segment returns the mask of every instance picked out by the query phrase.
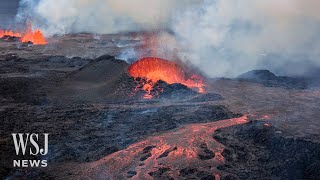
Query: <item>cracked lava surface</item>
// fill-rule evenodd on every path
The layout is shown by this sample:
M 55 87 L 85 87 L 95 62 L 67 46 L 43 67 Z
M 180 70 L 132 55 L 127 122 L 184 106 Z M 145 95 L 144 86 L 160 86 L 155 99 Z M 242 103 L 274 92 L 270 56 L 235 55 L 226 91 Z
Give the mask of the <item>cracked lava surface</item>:
M 246 123 L 249 117 L 245 115 L 238 118 L 227 119 L 215 122 L 186 125 L 179 128 L 179 129 L 168 132 L 161 135 L 149 137 L 147 139 L 131 145 L 127 148 L 107 156 L 100 160 L 80 166 L 80 172 L 79 177 L 86 178 L 102 179 L 107 177 L 113 179 L 123 179 L 127 178 L 138 179 L 157 179 L 166 177 L 171 178 L 177 178 L 183 174 L 186 169 L 193 171 L 192 167 L 196 169 L 206 177 L 214 177 L 219 180 L 220 174 L 216 167 L 224 163 L 224 158 L 221 154 L 225 147 L 213 138 L 214 132 L 218 129 Z M 78 165 L 70 165 L 73 167 Z

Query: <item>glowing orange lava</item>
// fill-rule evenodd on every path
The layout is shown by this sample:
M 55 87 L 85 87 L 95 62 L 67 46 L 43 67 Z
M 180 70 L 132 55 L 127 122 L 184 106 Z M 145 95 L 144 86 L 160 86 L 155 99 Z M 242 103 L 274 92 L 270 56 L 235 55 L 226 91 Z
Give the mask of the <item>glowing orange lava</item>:
M 170 174 L 175 179 L 181 179 L 177 169 L 191 168 L 206 167 L 211 166 L 216 167 L 226 162 L 222 154 L 224 149 L 224 145 L 215 140 L 212 136 L 217 129 L 243 124 L 248 122 L 248 116 L 246 115 L 241 117 L 206 123 L 185 125 L 173 131 L 149 137 L 142 141 L 132 144 L 126 149 L 114 153 L 105 157 L 98 161 L 90 163 L 90 167 L 85 167 L 86 171 L 81 176 L 85 177 L 89 179 L 98 173 L 102 177 L 108 177 L 111 179 L 126 179 L 128 171 L 134 171 L 137 173 L 131 179 L 153 179 L 150 175 L 150 173 L 162 167 L 168 167 Z M 212 151 L 215 155 L 213 158 L 202 160 L 199 159 L 199 155 L 203 150 L 204 144 L 208 151 Z M 208 173 L 212 173 L 216 178 L 220 177 L 220 172 L 212 168 Z M 150 149 L 147 152 L 146 149 Z M 145 155 L 149 153 L 146 157 Z
M 17 37 L 21 37 L 22 35 L 20 33 L 16 33 L 11 30 L 0 30 L 0 38 L 3 38 L 5 36 Z
M 43 45 L 47 44 L 47 42 L 44 37 L 41 31 L 39 30 L 31 31 L 33 30 L 28 30 L 27 32 L 21 39 L 22 42 L 29 42 L 29 41 L 33 43 L 34 44 L 39 45 Z
M 31 42 L 36 45 L 43 45 L 47 44 L 47 42 L 43 35 L 41 31 L 39 30 L 32 31 L 31 27 L 30 29 L 29 27 L 28 29 L 25 33 L 15 32 L 11 30 L 0 30 L 0 38 L 2 38 L 6 36 L 13 37 L 21 38 L 20 39 L 20 41 L 23 42 Z
M 167 60 L 154 57 L 148 57 L 139 60 L 134 63 L 129 67 L 128 71 L 131 76 L 135 78 L 145 78 L 147 81 L 143 85 L 142 89 L 147 92 L 144 98 L 152 98 L 151 92 L 155 84 L 160 80 L 164 81 L 169 84 L 179 83 L 184 85 L 190 88 L 197 89 L 198 92 L 203 93 L 204 91 L 204 87 L 203 78 L 199 75 L 195 74 L 187 78 L 184 70 L 177 64 L 173 62 Z

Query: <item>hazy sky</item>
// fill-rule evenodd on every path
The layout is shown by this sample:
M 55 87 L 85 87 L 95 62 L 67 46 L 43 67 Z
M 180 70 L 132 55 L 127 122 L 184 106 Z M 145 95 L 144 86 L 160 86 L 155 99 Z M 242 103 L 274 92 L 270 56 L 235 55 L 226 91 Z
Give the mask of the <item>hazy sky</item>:
M 19 0 L 0 0 L 0 27 L 4 27 L 8 26 L 13 25 L 13 21 L 15 16 L 16 15 L 19 2 Z

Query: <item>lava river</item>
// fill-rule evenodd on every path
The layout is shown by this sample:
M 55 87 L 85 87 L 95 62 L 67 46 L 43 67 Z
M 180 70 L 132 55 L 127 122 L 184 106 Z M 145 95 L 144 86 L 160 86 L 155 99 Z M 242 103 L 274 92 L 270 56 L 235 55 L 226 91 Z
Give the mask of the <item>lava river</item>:
M 78 169 L 74 173 L 78 175 L 82 178 L 95 179 L 124 179 L 128 178 L 137 179 L 154 179 L 156 174 L 165 173 L 168 177 L 176 179 L 181 178 L 181 170 L 188 168 L 201 170 L 201 172 L 217 179 L 220 179 L 221 174 L 215 167 L 224 163 L 224 158 L 221 154 L 225 147 L 213 138 L 214 132 L 218 129 L 241 124 L 248 122 L 248 116 L 245 115 L 241 117 L 213 122 L 208 123 L 185 125 L 176 130 L 165 133 L 161 135 L 153 136 L 134 144 L 123 150 L 111 154 L 100 160 L 84 165 L 80 165 L 81 168 L 68 167 L 71 169 Z M 211 167 L 204 169 L 199 169 L 199 167 Z

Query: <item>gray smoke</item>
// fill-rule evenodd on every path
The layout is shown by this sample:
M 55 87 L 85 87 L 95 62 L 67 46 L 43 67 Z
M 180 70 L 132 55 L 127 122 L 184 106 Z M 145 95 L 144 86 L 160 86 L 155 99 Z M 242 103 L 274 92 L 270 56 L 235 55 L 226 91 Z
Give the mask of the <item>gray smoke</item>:
M 306 72 L 312 66 L 319 66 L 320 62 L 319 58 L 320 52 L 320 14 L 318 8 L 320 5 L 320 1 L 316 0 L 249 0 L 242 1 L 234 0 L 217 0 L 213 1 L 207 0 L 203 4 L 191 7 L 183 13 L 176 16 L 172 27 L 177 37 L 177 41 L 182 47 L 184 51 L 180 53 L 182 59 L 188 60 L 195 64 L 212 77 L 217 76 L 234 76 L 253 69 L 263 69 L 268 68 L 280 74 L 300 75 Z
M 320 1 L 315 0 L 229 0 L 95 0 L 23 0 L 17 17 L 21 20 L 27 18 L 33 22 L 33 26 L 43 29 L 46 34 L 60 34 L 81 32 L 104 33 L 115 33 L 123 31 L 140 31 L 169 30 L 170 33 L 162 32 L 157 39 L 158 55 L 164 58 L 177 58 L 184 61 L 190 62 L 212 77 L 223 76 L 232 77 L 244 72 L 254 69 L 269 69 L 279 74 L 302 75 L 311 67 L 320 67 L 320 55 L 320 15 L 319 11 Z M 131 47 L 123 55 L 128 56 L 135 53 Z M 127 60 L 131 57 L 122 57 Z
M 43 29 L 45 33 L 50 35 L 55 34 L 75 33 L 76 32 L 109 33 L 116 33 L 122 31 L 126 31 L 149 30 L 160 29 L 168 27 L 169 20 L 173 13 L 182 9 L 188 4 L 192 2 L 192 0 L 180 1 L 182 0 L 100 0 L 21 0 L 19 12 L 17 16 L 18 20 L 22 20 L 27 19 L 31 21 L 35 27 Z

